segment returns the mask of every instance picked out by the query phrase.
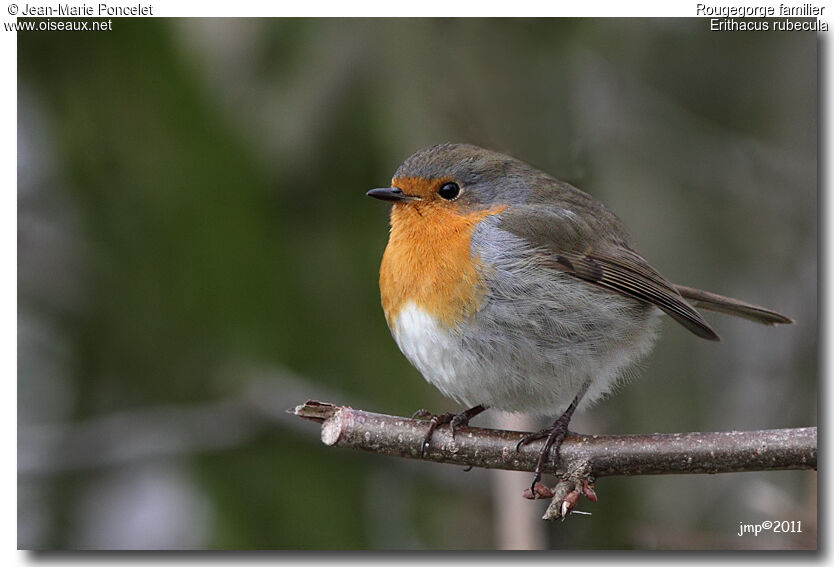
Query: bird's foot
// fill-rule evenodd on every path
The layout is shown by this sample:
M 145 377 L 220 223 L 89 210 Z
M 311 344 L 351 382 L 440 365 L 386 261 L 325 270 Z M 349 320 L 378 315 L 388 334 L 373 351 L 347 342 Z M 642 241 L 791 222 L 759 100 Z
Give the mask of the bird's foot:
M 429 422 L 429 426 L 420 447 L 420 458 L 423 458 L 425 451 L 429 444 L 434 431 L 438 426 L 446 424 L 452 424 L 456 414 L 451 413 L 447 413 L 436 415 L 424 409 L 420 409 L 411 417 L 414 419 L 427 419 Z M 460 423 L 451 425 L 452 435 L 454 439 L 456 427 L 463 424 Z
M 539 454 L 534 472 L 534 477 L 529 490 L 532 495 L 536 494 L 536 485 L 541 480 L 543 464 L 547 458 L 548 453 L 552 453 L 552 461 L 555 467 L 558 464 L 561 446 L 568 433 L 568 426 L 571 416 L 567 411 L 550 427 L 537 432 L 524 435 L 518 442 L 516 446 L 516 451 L 519 451 L 523 446 L 540 439 L 546 439 L 546 440 Z
M 423 458 L 425 451 L 428 447 L 433 433 L 438 426 L 449 424 L 453 440 L 458 428 L 467 426 L 469 422 L 472 418 L 485 410 L 485 406 L 479 405 L 462 412 L 456 414 L 450 412 L 438 415 L 433 414 L 425 409 L 421 409 L 414 413 L 412 419 L 427 419 L 429 422 L 429 426 L 420 448 L 420 457 Z

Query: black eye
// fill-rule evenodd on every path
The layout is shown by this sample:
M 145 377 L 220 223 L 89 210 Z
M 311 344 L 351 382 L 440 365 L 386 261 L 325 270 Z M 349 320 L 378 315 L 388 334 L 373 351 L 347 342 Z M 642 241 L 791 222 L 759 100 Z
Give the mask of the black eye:
M 438 191 L 438 195 L 442 198 L 446 200 L 453 200 L 459 196 L 460 192 L 460 188 L 457 183 L 452 182 L 448 182 L 443 185 Z

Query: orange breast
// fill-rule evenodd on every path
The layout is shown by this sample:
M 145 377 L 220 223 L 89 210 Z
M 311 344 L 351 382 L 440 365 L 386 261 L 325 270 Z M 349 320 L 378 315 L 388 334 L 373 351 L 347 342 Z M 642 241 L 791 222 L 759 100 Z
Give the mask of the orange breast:
M 380 273 L 380 284 L 382 304 L 388 324 L 391 328 L 402 308 L 411 301 L 443 324 L 453 326 L 466 316 L 477 311 L 485 290 L 478 270 L 480 259 L 471 257 L 470 242 L 474 227 L 485 218 L 501 212 L 505 207 L 461 215 L 450 203 L 432 202 L 395 204 L 392 208 L 390 238 L 383 256 Z

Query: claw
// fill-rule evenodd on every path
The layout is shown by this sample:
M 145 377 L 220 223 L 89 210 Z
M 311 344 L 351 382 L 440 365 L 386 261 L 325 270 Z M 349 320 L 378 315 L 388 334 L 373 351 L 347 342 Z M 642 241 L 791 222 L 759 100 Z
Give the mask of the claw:
M 535 493 L 535 485 L 542 479 L 542 469 L 545 461 L 548 455 L 552 450 L 552 460 L 554 465 L 558 464 L 560 449 L 563 442 L 567 434 L 567 420 L 561 417 L 556 422 L 552 428 L 528 435 L 522 438 L 518 443 L 527 442 L 530 440 L 546 437 L 546 440 L 539 454 L 534 472 L 534 477 L 530 488 L 531 492 Z
M 413 414 L 412 419 L 422 419 L 429 418 L 429 426 L 420 448 L 420 458 L 424 457 L 425 451 L 428 447 L 433 433 L 438 426 L 446 424 L 450 424 L 451 435 L 454 440 L 458 427 L 467 426 L 470 419 L 484 411 L 487 408 L 481 404 L 458 414 L 448 413 L 437 415 L 432 414 L 424 409 L 419 410 Z
M 516 452 L 520 451 L 521 447 L 539 439 L 543 439 L 547 438 L 552 430 L 552 428 L 547 428 L 534 433 L 525 434 L 516 444 Z
M 429 420 L 429 426 L 420 449 L 420 457 L 424 458 L 425 451 L 428 447 L 434 431 L 438 425 L 444 424 L 450 422 L 453 414 L 448 413 L 438 416 L 433 414 Z

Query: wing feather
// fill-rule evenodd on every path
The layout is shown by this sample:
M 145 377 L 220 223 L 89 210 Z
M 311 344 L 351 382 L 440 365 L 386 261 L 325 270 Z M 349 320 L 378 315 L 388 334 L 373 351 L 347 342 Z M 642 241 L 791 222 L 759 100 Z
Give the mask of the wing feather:
M 588 220 L 587 214 L 566 214 L 564 209 L 545 205 L 515 206 L 501 214 L 501 228 L 525 239 L 546 254 L 556 269 L 587 282 L 658 307 L 697 336 L 714 341 L 720 340 L 716 333 L 696 310 L 685 300 L 674 286 L 655 270 L 639 255 L 628 247 L 625 234 L 609 234 L 607 226 L 622 227 L 618 219 L 606 225 L 605 215 L 614 215 L 603 208 Z

